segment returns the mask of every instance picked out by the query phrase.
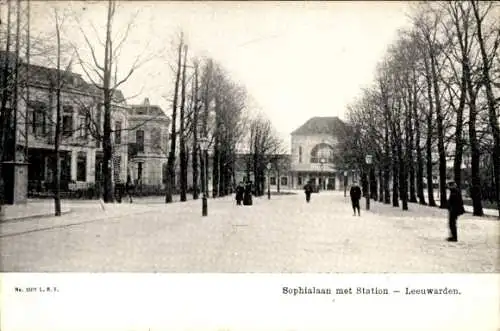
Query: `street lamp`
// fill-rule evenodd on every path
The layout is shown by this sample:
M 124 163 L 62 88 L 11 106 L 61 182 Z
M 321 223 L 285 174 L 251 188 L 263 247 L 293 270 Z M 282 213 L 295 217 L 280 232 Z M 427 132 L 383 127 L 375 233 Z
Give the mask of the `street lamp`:
M 347 188 L 348 184 L 348 172 L 346 169 L 344 172 L 344 197 L 346 197 Z
M 272 165 L 270 162 L 267 164 L 268 176 L 268 199 L 271 199 L 270 186 L 270 172 Z
M 325 158 L 321 158 L 320 161 L 321 174 L 320 176 L 321 184 L 321 188 L 324 189 L 324 187 L 323 168 L 326 161 Z
M 372 161 L 372 156 L 371 154 L 367 154 L 365 157 L 365 161 L 368 166 L 368 177 L 367 184 L 368 184 L 366 200 L 366 210 L 369 210 L 370 208 L 370 173 Z
M 208 169 L 208 160 L 207 153 L 209 141 L 207 137 L 201 137 L 199 141 L 199 145 L 202 152 L 202 157 L 204 160 L 204 169 L 201 170 L 205 173 L 203 174 L 207 174 L 206 169 Z M 204 177 L 203 189 L 202 206 L 202 216 L 207 216 L 208 214 L 207 195 L 208 179 L 206 175 Z

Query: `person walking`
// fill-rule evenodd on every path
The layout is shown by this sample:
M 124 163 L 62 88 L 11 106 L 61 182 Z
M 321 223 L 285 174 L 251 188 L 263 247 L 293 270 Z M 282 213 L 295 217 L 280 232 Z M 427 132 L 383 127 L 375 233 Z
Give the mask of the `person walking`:
M 356 217 L 356 209 L 358 213 L 358 216 L 360 216 L 360 201 L 362 193 L 360 188 L 356 181 L 354 182 L 351 187 L 350 192 L 351 201 L 354 214 L 352 215 Z
M 449 182 L 448 186 L 450 193 L 448 201 L 449 221 L 449 225 L 450 237 L 447 238 L 447 241 L 454 242 L 458 242 L 457 225 L 457 220 L 459 216 L 465 213 L 463 201 L 461 194 L 455 182 Z
M 130 203 L 133 203 L 133 199 L 132 197 L 134 189 L 134 185 L 133 184 L 130 175 L 128 175 L 127 178 L 126 184 L 125 186 L 127 195 Z
M 313 193 L 313 188 L 310 180 L 304 187 L 305 194 L 306 198 L 306 202 L 309 203 L 310 201 L 312 191 Z

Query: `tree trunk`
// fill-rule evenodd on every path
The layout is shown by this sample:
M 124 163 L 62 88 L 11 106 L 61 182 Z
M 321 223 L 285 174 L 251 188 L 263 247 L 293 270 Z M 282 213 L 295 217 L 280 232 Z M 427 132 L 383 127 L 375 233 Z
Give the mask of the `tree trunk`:
M 171 203 L 173 199 L 172 195 L 175 182 L 175 173 L 176 131 L 176 126 L 177 108 L 181 69 L 182 52 L 183 44 L 183 37 L 181 34 L 181 39 L 179 43 L 178 50 L 177 69 L 176 74 L 176 78 L 175 82 L 173 103 L 172 110 L 171 135 L 170 144 L 170 149 L 167 162 L 166 194 L 165 199 L 165 203 Z
M 219 163 L 220 153 L 219 148 L 218 139 L 216 136 L 215 142 L 213 158 L 212 177 L 212 197 L 215 198 L 219 196 L 219 191 L 218 193 L 219 185 L 219 181 L 220 175 L 219 170 L 220 168 Z
M 426 145 L 426 161 L 427 183 L 428 196 L 429 202 L 429 206 L 435 207 L 436 205 L 433 192 L 433 176 L 432 153 L 433 125 L 433 121 L 432 121 L 434 110 L 434 106 L 432 92 L 432 81 L 430 75 L 430 71 L 427 57 L 424 57 L 424 62 L 426 81 L 427 93 L 429 105 L 429 108 L 427 116 L 427 122 Z
M 218 196 L 222 198 L 225 194 L 225 169 L 224 165 L 225 161 L 225 148 L 220 148 L 219 151 L 219 156 L 217 165 L 219 169 L 218 176 Z
M 106 25 L 106 33 L 105 54 L 103 78 L 104 119 L 103 128 L 103 176 L 104 182 L 103 195 L 103 199 L 105 203 L 113 202 L 112 174 L 111 171 L 112 147 L 111 142 L 111 98 L 112 92 L 110 87 L 111 83 L 112 58 L 111 33 L 111 26 L 114 7 L 114 3 L 110 0 L 108 4 L 108 15 Z
M 185 137 L 185 114 L 186 92 L 186 73 L 187 49 L 187 45 L 184 45 L 184 59 L 182 68 L 181 91 L 180 118 L 180 133 L 179 131 L 180 139 L 180 150 L 179 154 L 180 162 L 180 201 L 184 203 L 187 199 L 186 195 L 187 191 L 187 159 Z
M 480 154 L 477 137 L 476 128 L 477 112 L 476 101 L 477 93 L 474 89 L 471 77 L 470 67 L 466 65 L 464 72 L 467 83 L 467 89 L 469 97 L 468 99 L 469 117 L 469 140 L 471 155 L 471 188 L 470 192 L 473 205 L 473 216 L 483 216 L 484 214 L 482 204 L 481 175 L 480 177 Z
M 399 176 L 402 205 L 402 210 L 408 210 L 408 189 L 407 185 L 408 181 L 406 169 L 406 153 L 403 153 L 403 149 L 402 142 L 398 139 L 397 146 L 397 152 L 399 164 Z M 397 130 L 399 136 L 402 137 L 401 125 L 398 121 L 397 125 L 398 129 Z
M 482 20 L 480 17 L 477 1 L 471 1 L 477 24 L 477 33 L 476 35 L 480 50 L 482 61 L 482 74 L 483 82 L 486 92 L 489 120 L 493 137 L 494 144 L 493 149 L 493 163 L 494 171 L 495 195 L 498 213 L 499 213 L 498 218 L 500 218 L 500 130 L 498 120 L 498 116 L 496 108 L 496 100 L 493 93 L 490 72 L 491 64 L 487 53 L 482 30 Z
M 56 89 L 56 115 L 54 147 L 55 160 L 54 165 L 54 171 L 55 177 L 53 191 L 54 189 L 54 198 L 55 216 L 61 216 L 60 184 L 61 175 L 60 158 L 60 152 L 59 150 L 61 138 L 61 87 L 62 83 L 61 78 L 61 68 L 60 64 L 61 56 L 61 49 L 60 30 L 59 21 L 56 13 L 56 29 L 57 51 L 57 66 Z M 51 91 L 52 94 L 52 88 Z
M 407 127 L 406 132 L 408 139 L 407 138 L 406 159 L 406 164 L 408 168 L 409 176 L 409 202 L 414 203 L 418 202 L 417 201 L 415 183 L 415 165 L 413 152 L 414 148 L 413 113 L 414 103 L 413 105 L 414 99 L 413 95 L 414 91 L 408 95 L 408 108 L 406 112 L 407 120 Z M 411 89 L 412 85 L 408 87 Z
M 436 60 L 434 50 L 431 49 L 430 55 L 431 65 L 431 71 L 433 82 L 434 94 L 434 98 L 436 109 L 436 118 L 437 126 L 438 144 L 439 166 L 440 198 L 440 209 L 447 209 L 446 183 L 446 158 L 444 142 L 444 135 L 443 116 L 441 106 L 440 94 L 439 90 L 437 68 Z
M 392 161 L 392 170 L 393 178 L 392 199 L 392 203 L 393 207 L 399 207 L 399 178 L 400 174 L 399 167 L 399 160 L 397 156 L 398 154 L 396 143 L 397 145 L 396 138 L 394 138 L 392 144 L 392 156 L 393 154 Z
M 208 196 L 206 193 L 206 170 L 205 157 L 204 152 L 199 149 L 195 150 L 200 152 L 200 169 L 201 169 L 200 173 L 201 191 L 202 195 L 205 194 L 205 197 L 209 197 Z
M 463 110 L 465 106 L 466 92 L 466 82 L 465 73 L 467 64 L 466 63 L 467 59 L 463 59 L 462 72 L 460 91 L 459 107 L 456 110 L 456 120 L 455 143 L 455 154 L 453 170 L 454 174 L 454 179 L 460 191 L 462 187 L 462 170 L 463 148 L 463 141 L 462 137 L 463 131 Z
M 380 202 L 384 202 L 384 181 L 382 168 L 381 167 L 378 169 L 378 173 L 379 185 L 378 184 L 379 192 L 379 197 L 378 201 Z
M 280 172 L 279 165 L 277 165 L 277 191 L 279 194 L 280 190 Z
M 10 119 L 10 111 L 7 111 L 7 101 L 9 97 L 8 79 L 9 73 L 9 64 L 10 44 L 11 35 L 10 31 L 11 27 L 11 14 L 12 10 L 11 5 L 11 1 L 7 1 L 7 18 L 6 37 L 5 56 L 2 65 L 2 74 L 1 89 L 2 93 L 0 111 L 0 212 L 1 214 L 4 202 L 4 180 L 3 163 L 6 159 L 6 154 L 8 135 Z
M 385 154 L 383 159 L 384 161 L 384 182 L 383 180 L 384 188 L 384 204 L 390 204 L 391 202 L 390 188 L 389 181 L 390 183 L 391 159 L 390 155 L 391 153 L 391 148 L 389 126 L 389 111 L 386 98 L 384 93 L 384 117 L 385 121 L 384 126 L 384 150 Z
M 194 81 L 192 96 L 193 96 L 193 116 L 191 128 L 193 136 L 192 147 L 192 175 L 193 197 L 194 200 L 198 199 L 199 195 L 198 188 L 198 177 L 199 173 L 198 162 L 198 153 L 199 149 L 198 144 L 198 116 L 199 112 L 198 95 L 199 86 L 198 85 L 198 65 L 196 62 L 195 66 Z M 203 176 L 201 179 L 203 183 Z M 203 165 L 201 168 L 203 169 Z
M 416 179 L 418 202 L 422 205 L 426 205 L 423 184 L 423 163 L 422 150 L 420 144 L 421 135 L 420 128 L 420 121 L 418 115 L 417 98 L 417 94 L 415 90 L 414 97 L 413 110 L 413 114 L 415 122 L 415 126 L 416 140 L 415 144 L 417 159 L 416 175 Z

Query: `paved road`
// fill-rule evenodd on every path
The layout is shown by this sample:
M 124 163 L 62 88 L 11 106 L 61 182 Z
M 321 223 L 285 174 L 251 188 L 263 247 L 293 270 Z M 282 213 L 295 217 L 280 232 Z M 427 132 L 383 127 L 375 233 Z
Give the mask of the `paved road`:
M 406 212 L 374 202 L 370 212 L 362 211 L 361 217 L 353 216 L 349 204 L 341 192 L 314 194 L 310 204 L 306 204 L 302 195 L 274 196 L 270 201 L 265 198 L 256 198 L 252 207 L 239 207 L 229 198 L 209 200 L 209 217 L 201 217 L 201 200 L 166 205 L 152 200 L 146 203 L 117 205 L 103 213 L 97 208 L 91 212 L 83 207 L 59 219 L 55 217 L 0 224 L 0 252 L 3 271 L 38 272 L 72 271 L 77 272 L 324 272 L 499 272 L 499 222 L 491 218 L 474 218 L 467 214 L 459 220 L 459 243 L 449 243 L 443 240 L 447 237 L 446 211 L 411 204 L 411 211 Z

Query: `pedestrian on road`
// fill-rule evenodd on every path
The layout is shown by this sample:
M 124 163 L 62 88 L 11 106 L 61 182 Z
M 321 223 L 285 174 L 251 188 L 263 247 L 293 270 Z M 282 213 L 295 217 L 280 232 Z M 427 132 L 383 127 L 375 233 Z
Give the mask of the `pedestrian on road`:
M 128 198 L 130 203 L 133 203 L 133 199 L 132 197 L 134 189 L 134 186 L 131 179 L 130 175 L 127 176 L 126 186 L 126 190 Z
M 465 213 L 464 205 L 461 194 L 455 182 L 449 182 L 448 186 L 450 193 L 448 201 L 449 219 L 449 223 L 450 237 L 447 238 L 447 241 L 454 242 L 458 241 L 457 230 L 457 220 L 459 216 Z
M 351 187 L 350 192 L 351 201 L 354 214 L 352 215 L 356 217 L 356 209 L 358 213 L 358 216 L 360 216 L 360 201 L 362 193 L 360 188 L 356 181 L 354 182 Z
M 247 181 L 244 187 L 243 205 L 244 205 L 248 206 L 253 204 L 252 197 L 252 183 L 251 181 Z
M 241 205 L 241 201 L 242 202 L 245 190 L 243 182 L 239 182 L 239 183 L 236 188 L 236 199 L 237 205 Z
M 312 191 L 313 193 L 313 188 L 310 180 L 304 187 L 305 194 L 306 198 L 306 202 L 309 203 L 310 201 Z

